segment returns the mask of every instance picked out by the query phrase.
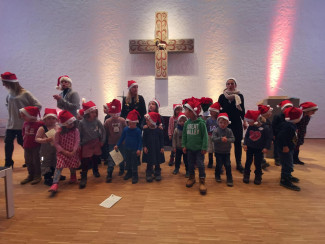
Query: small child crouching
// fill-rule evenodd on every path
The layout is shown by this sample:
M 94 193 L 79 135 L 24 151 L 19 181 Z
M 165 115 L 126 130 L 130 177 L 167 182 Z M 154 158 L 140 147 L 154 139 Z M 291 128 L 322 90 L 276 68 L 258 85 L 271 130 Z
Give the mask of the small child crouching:
M 177 119 L 178 122 L 173 134 L 172 143 L 173 152 L 175 153 L 175 168 L 173 172 L 175 175 L 179 173 L 180 166 L 182 157 L 183 155 L 183 159 L 185 167 L 186 172 L 185 177 L 187 178 L 189 177 L 188 166 L 187 155 L 183 153 L 182 146 L 182 138 L 184 125 L 187 120 L 187 118 L 184 113 L 180 113 Z
M 243 146 L 246 153 L 246 161 L 245 165 L 243 182 L 247 184 L 249 183 L 250 175 L 250 171 L 251 165 L 254 159 L 255 169 L 255 175 L 254 184 L 260 185 L 262 181 L 262 170 L 261 166 L 263 159 L 263 153 L 267 153 L 271 146 L 271 139 L 269 130 L 267 127 L 263 127 L 260 121 L 260 112 L 258 111 L 248 110 L 243 118 L 248 122 L 249 126 L 247 129 L 244 140 L 244 144 Z
M 233 186 L 233 181 L 231 169 L 230 155 L 231 145 L 235 140 L 233 133 L 231 129 L 226 127 L 231 123 L 227 114 L 228 113 L 220 113 L 217 119 L 218 123 L 218 127 L 213 130 L 212 137 L 212 141 L 214 142 L 214 146 L 216 161 L 217 163 L 215 171 L 215 178 L 217 182 L 221 182 L 221 177 L 220 177 L 222 166 L 225 166 L 227 178 L 227 185 L 231 187 Z

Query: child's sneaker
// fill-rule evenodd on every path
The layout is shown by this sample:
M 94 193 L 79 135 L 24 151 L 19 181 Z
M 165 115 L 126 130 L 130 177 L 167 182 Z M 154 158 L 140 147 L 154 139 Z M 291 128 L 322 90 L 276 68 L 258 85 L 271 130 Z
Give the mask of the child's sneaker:
M 28 183 L 32 181 L 33 181 L 33 177 L 29 175 L 26 179 L 23 180 L 19 183 L 23 185 Z
M 175 168 L 173 172 L 174 175 L 177 175 L 179 173 L 179 169 L 177 168 Z
M 215 175 L 215 178 L 216 182 L 221 183 L 221 179 L 220 175 Z
M 227 186 L 232 187 L 233 187 L 233 180 L 231 179 L 227 179 Z
M 280 185 L 291 190 L 298 191 L 302 190 L 300 189 L 301 188 L 293 184 L 290 180 L 291 179 L 285 178 L 281 178 Z
M 262 176 L 260 175 L 255 175 L 254 184 L 256 185 L 260 185 L 262 181 Z
M 57 192 L 58 188 L 58 184 L 56 183 L 54 184 L 53 184 L 49 190 L 49 192 Z
M 31 181 L 31 185 L 34 185 L 39 183 L 42 179 L 42 177 L 38 177 L 36 178 Z
M 161 181 L 161 174 L 159 173 L 160 174 L 155 174 L 155 180 L 157 181 Z
M 134 175 L 132 177 L 132 184 L 137 184 L 138 182 L 138 174 Z
M 147 183 L 148 182 L 152 182 L 153 180 L 153 179 L 152 175 L 147 175 L 146 178 Z

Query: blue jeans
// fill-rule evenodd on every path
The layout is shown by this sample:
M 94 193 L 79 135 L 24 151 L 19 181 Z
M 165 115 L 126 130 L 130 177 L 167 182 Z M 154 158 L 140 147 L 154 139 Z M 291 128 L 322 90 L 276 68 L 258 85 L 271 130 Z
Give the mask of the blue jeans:
M 109 152 L 110 152 L 115 149 L 114 148 L 115 145 L 111 144 L 108 144 L 108 158 L 107 156 L 108 163 L 107 172 L 113 172 L 115 164 Z M 120 151 L 124 159 L 125 160 L 125 149 L 123 144 L 122 143 L 119 147 L 119 151 Z M 119 166 L 121 168 L 119 169 L 124 171 L 125 166 L 125 162 L 124 160 L 123 162 L 120 162 Z
M 230 153 L 215 153 L 216 160 L 217 164 L 215 170 L 215 174 L 216 176 L 220 176 L 221 171 L 223 164 L 225 167 L 226 171 L 227 179 L 232 179 L 231 165 L 230 158 Z
M 204 156 L 201 152 L 201 150 L 196 151 L 188 150 L 187 149 L 188 167 L 190 176 L 195 174 L 195 167 L 197 167 L 199 171 L 199 178 L 204 178 L 206 177 L 205 170 L 204 160 Z
M 262 149 L 258 149 L 249 147 L 248 148 L 246 152 L 246 157 L 245 170 L 245 174 L 248 174 L 249 176 L 251 165 L 254 158 L 255 170 L 255 175 L 262 175 L 262 171 L 261 166 L 263 159 L 263 154 Z
M 285 177 L 287 176 L 291 176 L 291 174 L 293 171 L 293 156 L 294 150 L 290 150 L 288 153 L 280 152 L 280 161 L 282 166 L 281 171 L 281 175 Z

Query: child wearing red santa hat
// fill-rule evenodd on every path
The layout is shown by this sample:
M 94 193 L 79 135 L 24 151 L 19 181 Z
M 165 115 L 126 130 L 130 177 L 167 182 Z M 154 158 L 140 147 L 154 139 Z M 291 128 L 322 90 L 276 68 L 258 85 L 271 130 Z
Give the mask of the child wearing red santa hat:
M 124 118 L 120 117 L 121 109 L 121 103 L 118 99 L 113 99 L 113 101 L 107 104 L 106 105 L 106 110 L 110 118 L 106 120 L 104 126 L 108 140 L 108 153 L 109 152 L 113 150 L 115 145 L 116 145 L 122 134 L 122 132 L 126 126 L 126 122 Z M 108 162 L 106 182 L 106 183 L 110 183 L 112 180 L 112 175 L 114 168 L 115 164 L 112 158 L 109 153 L 108 154 L 107 160 Z M 123 161 L 124 162 L 119 162 L 120 164 L 119 165 L 120 169 L 119 174 L 120 176 L 124 174 L 125 166 L 125 162 Z M 120 145 L 120 150 L 123 156 L 124 156 L 124 144 Z
M 157 127 L 157 123 L 159 124 L 160 117 L 159 113 L 154 112 L 150 112 L 145 115 L 146 122 L 147 126 L 143 131 L 143 154 L 142 161 L 147 163 L 146 178 L 147 182 L 153 182 L 153 174 L 156 181 L 161 181 L 161 169 L 160 164 L 165 162 L 164 152 L 164 148 L 163 131 Z
M 35 106 L 41 109 L 41 105 L 39 101 L 28 91 L 21 86 L 16 75 L 10 72 L 6 72 L 1 75 L 1 79 L 4 87 L 8 89 L 9 93 L 6 98 L 6 104 L 8 111 L 9 118 L 7 123 L 5 137 L 4 141 L 5 145 L 5 167 L 13 167 L 14 163 L 12 157 L 14 149 L 14 141 L 17 137 L 17 143 L 23 147 L 22 127 L 24 122 L 20 116 L 19 109 L 23 108 L 27 106 Z M 22 165 L 26 167 L 26 164 Z
M 57 162 L 56 167 L 53 178 L 53 183 L 49 191 L 55 194 L 58 190 L 58 186 L 63 168 L 69 168 L 70 172 L 70 183 L 74 183 L 77 182 L 76 174 L 76 170 L 80 164 L 80 135 L 79 131 L 77 127 L 77 122 L 75 117 L 67 110 L 64 110 L 59 113 L 58 117 L 60 128 L 55 135 L 54 141 L 54 145 L 56 149 Z
M 173 116 L 171 116 L 169 120 L 168 131 L 169 140 L 172 141 L 174 131 L 177 125 L 178 121 L 178 116 L 182 111 L 182 104 L 173 104 Z M 170 156 L 169 164 L 167 165 L 171 166 L 174 164 L 175 154 L 173 150 L 172 151 L 170 155 Z
M 295 164 L 297 164 L 304 165 L 304 161 L 303 163 L 299 158 L 300 146 L 304 144 L 304 140 L 306 133 L 307 126 L 309 123 L 311 118 L 315 113 L 318 109 L 318 107 L 315 103 L 311 102 L 307 102 L 300 104 L 299 108 L 301 108 L 303 112 L 303 116 L 301 120 L 301 121 L 296 124 L 298 132 L 297 133 L 298 138 L 297 145 L 295 148 L 293 157 L 294 163 Z
M 24 121 L 22 132 L 23 138 L 23 144 L 25 161 L 27 165 L 28 173 L 28 177 L 21 182 L 21 184 L 25 184 L 29 182 L 32 184 L 36 184 L 40 182 L 42 178 L 41 177 L 41 167 L 39 151 L 40 151 L 40 144 L 35 141 L 36 133 L 39 128 L 43 123 L 37 119 L 40 112 L 38 107 L 31 106 L 27 106 L 27 107 L 19 109 L 21 117 Z
M 142 147 L 142 137 L 140 128 L 136 127 L 139 122 L 140 115 L 137 110 L 134 109 L 128 113 L 126 120 L 128 124 L 124 129 L 120 138 L 118 142 L 114 148 L 115 150 L 119 150 L 119 148 L 124 141 L 125 152 L 125 156 L 127 172 L 125 176 L 124 175 L 124 180 L 128 180 L 128 179 L 132 178 L 132 184 L 138 183 L 138 167 L 140 164 L 140 160 L 137 158 L 140 156 Z
M 262 126 L 261 119 L 261 115 L 260 111 L 248 110 L 244 117 L 245 121 L 248 122 L 249 126 L 247 129 L 244 140 L 243 147 L 246 152 L 246 160 L 244 172 L 243 182 L 247 184 L 249 183 L 250 175 L 250 171 L 251 165 L 254 159 L 255 169 L 255 175 L 254 184 L 260 185 L 262 181 L 262 170 L 261 166 L 263 158 L 263 154 L 266 153 L 270 149 L 272 140 L 270 133 L 269 128 Z
M 182 138 L 182 142 L 183 152 L 187 155 L 188 159 L 189 173 L 189 178 L 186 184 L 186 187 L 192 187 L 195 183 L 195 165 L 199 171 L 199 190 L 201 194 L 206 194 L 207 188 L 205 183 L 206 173 L 205 175 L 204 156 L 207 152 L 208 144 L 208 137 L 206 125 L 204 120 L 199 117 L 201 110 L 201 104 L 199 99 L 193 97 L 184 101 L 185 114 L 188 119 L 184 126 Z
M 45 108 L 43 119 L 44 124 L 37 130 L 36 138 L 35 141 L 41 144 L 40 152 L 41 162 L 42 162 L 41 167 L 41 171 L 44 178 L 44 184 L 50 186 L 52 185 L 53 181 L 52 177 L 53 177 L 56 166 L 57 159 L 56 158 L 56 149 L 54 145 L 54 137 L 57 130 L 59 129 L 57 124 L 58 118 L 56 109 Z
M 280 161 L 282 166 L 281 171 L 281 178 L 280 185 L 294 191 L 300 191 L 300 188 L 292 183 L 298 183 L 299 179 L 293 176 L 292 177 L 293 167 L 293 158 L 294 150 L 297 144 L 297 136 L 296 132 L 297 128 L 296 124 L 301 120 L 303 115 L 303 111 L 299 108 L 292 107 L 288 107 L 283 112 L 285 119 L 281 126 L 281 128 L 277 136 L 278 143 L 280 151 Z
M 105 142 L 106 137 L 106 133 L 103 125 L 98 119 L 98 112 L 97 107 L 94 102 L 90 101 L 82 104 L 84 111 L 84 117 L 81 121 L 79 125 L 80 136 L 81 154 L 81 180 L 79 185 L 80 189 L 85 188 L 87 183 L 87 174 L 88 170 L 92 165 L 93 174 L 96 178 L 100 177 L 98 169 L 98 165 L 101 161 L 100 158 L 101 152 L 102 154 L 101 148 Z

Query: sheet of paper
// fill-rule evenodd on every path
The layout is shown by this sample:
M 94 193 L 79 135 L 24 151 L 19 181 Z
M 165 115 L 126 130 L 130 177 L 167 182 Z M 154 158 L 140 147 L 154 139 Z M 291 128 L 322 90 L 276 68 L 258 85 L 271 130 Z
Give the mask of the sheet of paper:
M 56 133 L 56 130 L 54 129 L 52 129 L 45 133 L 45 135 L 49 138 L 54 138 Z
M 115 164 L 116 165 L 117 165 L 123 161 L 124 160 L 122 154 L 121 155 L 120 151 L 112 150 L 110 153 L 111 156 Z
M 109 197 L 100 204 L 100 206 L 107 208 L 110 208 L 119 201 L 122 197 L 117 196 L 113 194 L 111 194 L 110 197 Z

